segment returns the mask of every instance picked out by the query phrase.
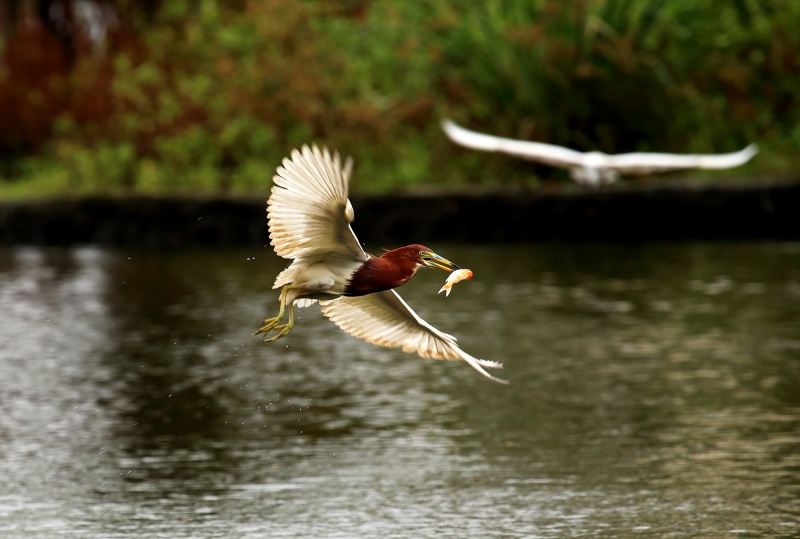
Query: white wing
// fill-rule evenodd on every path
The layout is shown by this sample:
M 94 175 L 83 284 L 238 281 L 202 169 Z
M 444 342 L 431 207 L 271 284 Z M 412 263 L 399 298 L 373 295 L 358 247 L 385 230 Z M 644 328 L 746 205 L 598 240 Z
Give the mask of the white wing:
M 278 167 L 268 205 L 268 214 L 271 243 L 279 256 L 289 259 L 307 258 L 322 255 L 338 254 L 347 258 L 363 261 L 367 258 L 350 226 L 355 216 L 348 195 L 348 186 L 353 161 L 349 158 L 342 169 L 338 152 L 331 155 L 326 147 L 321 151 L 315 146 L 311 149 L 304 145 L 301 152 L 292 150 L 291 159 L 285 158 L 282 167 Z
M 464 360 L 484 376 L 501 383 L 508 383 L 485 372 L 484 367 L 501 368 L 503 364 L 474 358 L 459 348 L 454 337 L 438 330 L 421 319 L 402 299 L 393 289 L 383 292 L 356 297 L 343 297 L 330 301 L 320 301 L 323 313 L 344 331 L 369 343 L 392 348 L 401 347 L 407 353 L 417 352 L 422 358 Z
M 630 153 L 607 156 L 609 168 L 616 170 L 623 174 L 645 174 L 660 171 L 685 168 L 720 169 L 734 168 L 742 165 L 749 161 L 758 151 L 756 144 L 752 144 L 737 152 L 722 154 L 699 154 L 691 155 L 656 153 Z
M 483 134 L 468 130 L 461 127 L 449 120 L 442 120 L 442 128 L 452 141 L 462 146 L 472 149 L 505 153 L 526 159 L 539 162 L 556 167 L 567 167 L 584 166 L 584 160 L 585 154 L 566 148 L 554 145 L 536 142 L 515 140 Z
M 558 146 L 542 143 L 509 139 L 474 132 L 463 128 L 448 120 L 443 120 L 442 125 L 443 129 L 452 141 L 466 147 L 479 150 L 500 152 L 558 167 L 581 167 L 611 169 L 623 174 L 647 174 L 653 172 L 685 168 L 722 169 L 740 166 L 750 160 L 757 152 L 757 147 L 753 144 L 737 152 L 722 154 L 692 155 L 657 153 L 631 153 L 612 155 L 599 152 L 584 153 Z

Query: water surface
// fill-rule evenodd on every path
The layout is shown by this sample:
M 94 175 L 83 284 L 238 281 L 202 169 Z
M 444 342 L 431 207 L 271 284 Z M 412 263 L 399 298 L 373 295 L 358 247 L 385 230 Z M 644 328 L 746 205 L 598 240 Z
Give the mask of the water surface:
M 431 245 L 436 251 L 475 272 L 474 280 L 458 284 L 449 298 L 436 294 L 446 274 L 426 269 L 399 291 L 425 319 L 451 334 L 474 356 L 503 361 L 509 387 L 488 382 L 463 363 L 433 361 L 365 344 L 341 332 L 313 307 L 302 311 L 290 337 L 266 346 L 250 335 L 278 304 L 270 283 L 283 264 L 266 248 L 181 251 L 23 248 L 0 250 L 0 535 L 5 538 L 272 537 L 796 537 L 800 532 L 800 245 L 790 243 L 714 244 L 457 246 Z

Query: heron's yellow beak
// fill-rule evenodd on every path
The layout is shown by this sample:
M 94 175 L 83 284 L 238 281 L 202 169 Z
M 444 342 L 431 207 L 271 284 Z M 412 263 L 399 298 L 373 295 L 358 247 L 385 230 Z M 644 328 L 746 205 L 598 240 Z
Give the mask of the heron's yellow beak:
M 444 270 L 445 271 L 452 272 L 461 269 L 459 266 L 440 256 L 431 252 L 429 252 L 422 256 L 423 261 L 428 267 L 432 267 Z

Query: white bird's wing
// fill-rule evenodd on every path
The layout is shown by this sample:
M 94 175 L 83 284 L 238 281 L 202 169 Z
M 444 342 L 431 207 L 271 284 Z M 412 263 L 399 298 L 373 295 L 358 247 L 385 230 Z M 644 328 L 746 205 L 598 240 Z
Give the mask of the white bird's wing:
M 551 166 L 564 168 L 584 166 L 585 153 L 559 146 L 537 142 L 516 140 L 488 135 L 464 129 L 450 120 L 442 120 L 442 128 L 451 140 L 457 144 L 472 149 L 505 153 L 529 160 L 543 163 Z
M 737 152 L 722 154 L 678 154 L 656 153 L 630 153 L 607 156 L 607 162 L 609 167 L 623 174 L 647 174 L 653 172 L 684 168 L 723 169 L 732 168 L 743 165 L 751 159 L 758 151 L 756 144 L 752 144 Z
M 348 197 L 348 184 L 353 161 L 349 158 L 342 169 L 338 151 L 331 155 L 326 147 L 321 152 L 315 144 L 312 149 L 304 145 L 301 152 L 292 150 L 291 159 L 285 158 L 273 179 L 274 183 L 268 203 L 268 214 L 271 243 L 276 253 L 283 258 L 294 259 L 325 255 L 336 254 L 356 260 L 365 261 L 367 257 L 349 225 L 354 219 L 354 212 Z
M 424 358 L 464 360 L 480 373 L 496 382 L 508 383 L 487 373 L 482 367 L 501 368 L 503 364 L 474 358 L 459 348 L 454 337 L 438 330 L 424 321 L 410 308 L 394 290 L 387 291 L 356 297 L 344 297 L 329 301 L 321 301 L 322 313 L 346 332 L 369 343 L 392 348 L 400 347 L 407 353 L 417 353 Z
M 749 161 L 758 152 L 755 143 L 737 152 L 722 154 L 686 154 L 644 153 L 640 152 L 612 155 L 596 152 L 584 153 L 558 146 L 530 141 L 522 141 L 483 134 L 465 129 L 448 120 L 444 120 L 441 125 L 449 138 L 455 143 L 473 149 L 500 152 L 558 167 L 581 167 L 610 169 L 622 174 L 648 174 L 654 172 L 686 168 L 723 169 L 737 167 Z

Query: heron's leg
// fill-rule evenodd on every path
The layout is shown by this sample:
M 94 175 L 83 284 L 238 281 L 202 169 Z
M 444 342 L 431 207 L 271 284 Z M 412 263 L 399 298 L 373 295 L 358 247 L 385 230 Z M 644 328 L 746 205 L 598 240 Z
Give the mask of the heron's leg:
M 269 338 L 265 338 L 263 342 L 267 343 L 272 342 L 286 335 L 290 332 L 294 325 L 294 301 L 288 305 L 289 317 L 288 323 L 281 325 L 272 327 L 272 329 L 279 332 L 277 334 Z
M 286 298 L 289 291 L 292 287 L 289 285 L 283 286 L 280 296 L 280 309 L 278 315 L 275 317 L 264 319 L 262 327 L 253 335 L 257 335 L 262 333 L 266 334 L 273 330 L 278 323 L 283 319 L 286 306 Z

